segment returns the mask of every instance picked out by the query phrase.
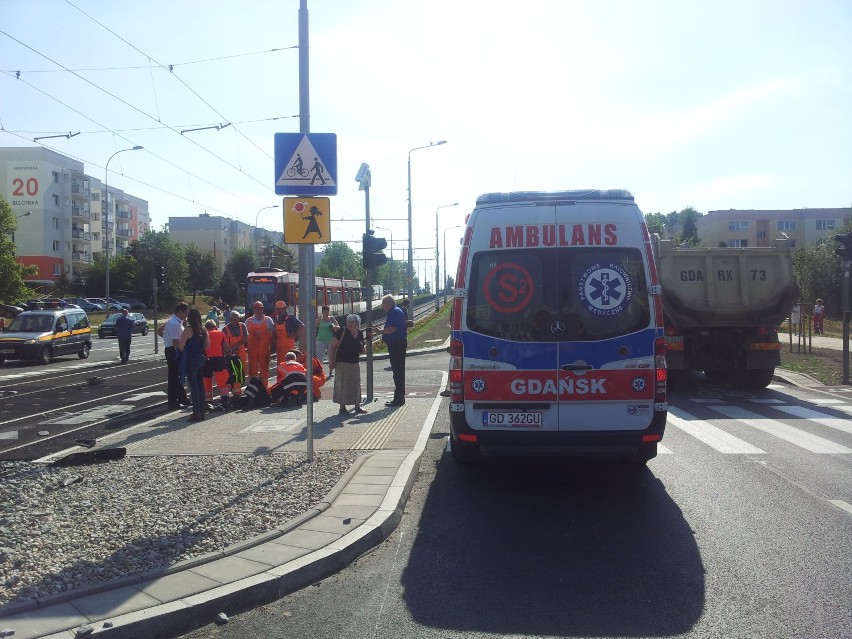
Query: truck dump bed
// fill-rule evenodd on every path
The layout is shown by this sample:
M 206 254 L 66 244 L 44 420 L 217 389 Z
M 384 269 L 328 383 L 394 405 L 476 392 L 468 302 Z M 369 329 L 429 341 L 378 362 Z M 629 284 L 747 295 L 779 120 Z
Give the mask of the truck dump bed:
M 773 247 L 721 248 L 679 248 L 670 240 L 662 240 L 656 235 L 653 244 L 661 283 L 664 312 L 679 329 L 707 327 L 777 325 L 787 317 L 798 295 L 798 288 L 793 277 L 792 254 L 788 239 L 775 239 Z

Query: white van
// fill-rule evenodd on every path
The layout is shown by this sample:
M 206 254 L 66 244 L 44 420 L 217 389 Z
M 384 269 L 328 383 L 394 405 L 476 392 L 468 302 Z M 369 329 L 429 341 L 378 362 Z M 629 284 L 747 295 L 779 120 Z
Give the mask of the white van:
M 661 294 L 647 227 L 631 193 L 621 190 L 492 193 L 480 196 L 466 224 L 454 294 L 450 370 L 451 453 L 455 461 L 470 461 L 483 455 L 613 455 L 642 465 L 655 456 L 665 427 L 667 413 L 665 347 Z

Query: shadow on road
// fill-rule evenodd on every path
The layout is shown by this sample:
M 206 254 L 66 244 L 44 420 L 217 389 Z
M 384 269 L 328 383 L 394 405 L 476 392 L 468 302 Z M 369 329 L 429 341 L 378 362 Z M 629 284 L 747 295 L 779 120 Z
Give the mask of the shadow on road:
M 665 636 L 685 632 L 697 622 L 703 610 L 705 591 L 704 569 L 691 528 L 659 479 L 646 469 L 631 472 L 616 464 L 552 460 L 541 461 L 490 460 L 477 466 L 456 468 L 448 455 L 442 455 L 426 500 L 408 567 L 403 574 L 404 598 L 413 618 L 421 624 L 450 631 L 478 632 L 490 636 L 519 634 L 541 636 Z

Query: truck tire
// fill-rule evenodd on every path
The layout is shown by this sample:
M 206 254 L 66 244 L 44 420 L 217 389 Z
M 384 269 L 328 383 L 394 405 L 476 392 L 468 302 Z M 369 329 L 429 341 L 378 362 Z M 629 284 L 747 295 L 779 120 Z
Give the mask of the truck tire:
M 737 377 L 744 387 L 754 389 L 764 389 L 772 382 L 774 375 L 774 366 L 773 368 L 757 369 L 739 369 Z
M 88 343 L 84 343 L 81 349 L 78 353 L 79 359 L 87 359 L 89 356 L 91 345 Z

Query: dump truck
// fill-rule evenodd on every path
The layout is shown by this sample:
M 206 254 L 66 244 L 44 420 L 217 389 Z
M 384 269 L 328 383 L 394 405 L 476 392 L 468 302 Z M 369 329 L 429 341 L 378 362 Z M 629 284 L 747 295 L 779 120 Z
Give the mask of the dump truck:
M 682 248 L 655 235 L 652 242 L 661 285 L 667 349 L 666 360 L 669 371 L 686 370 L 703 371 L 710 382 L 729 381 L 752 388 L 765 388 L 772 380 L 775 368 L 780 364 L 780 343 L 776 329 L 788 315 L 798 295 L 792 267 L 792 251 L 789 238 L 776 239 L 771 247 L 717 248 Z

